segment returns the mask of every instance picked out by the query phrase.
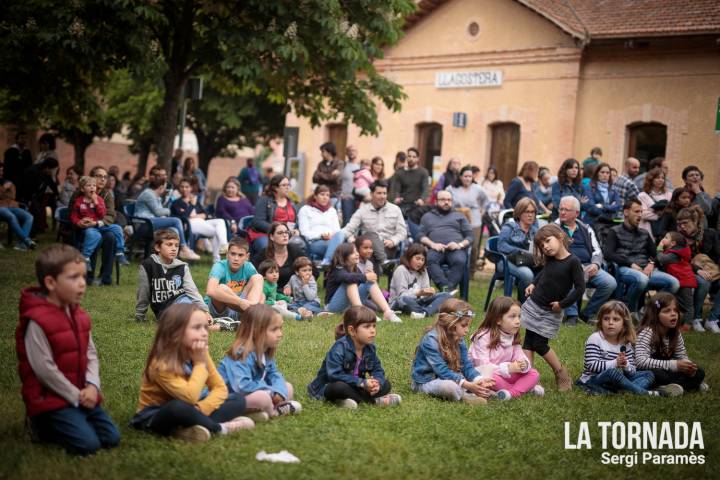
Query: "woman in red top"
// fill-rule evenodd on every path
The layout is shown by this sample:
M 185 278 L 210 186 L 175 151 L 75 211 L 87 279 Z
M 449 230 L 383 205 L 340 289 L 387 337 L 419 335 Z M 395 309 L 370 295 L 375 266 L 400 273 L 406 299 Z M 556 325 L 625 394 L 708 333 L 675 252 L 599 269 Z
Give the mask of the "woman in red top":
M 272 223 L 277 222 L 286 224 L 290 230 L 291 236 L 289 243 L 305 250 L 304 242 L 297 228 L 297 209 L 288 196 L 290 185 L 288 178 L 279 174 L 272 177 L 255 206 L 255 213 L 251 227 L 248 231 L 251 244 L 251 255 L 263 250 L 268 246 L 268 236 Z

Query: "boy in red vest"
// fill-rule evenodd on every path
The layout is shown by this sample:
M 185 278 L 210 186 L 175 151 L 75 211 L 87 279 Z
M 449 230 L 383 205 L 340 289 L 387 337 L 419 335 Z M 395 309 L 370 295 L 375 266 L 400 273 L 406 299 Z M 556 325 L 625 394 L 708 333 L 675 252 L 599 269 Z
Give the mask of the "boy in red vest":
M 677 299 L 683 325 L 684 329 L 689 331 L 689 326 L 693 321 L 694 305 L 693 301 L 694 291 L 698 285 L 691 263 L 691 251 L 683 235 L 675 231 L 667 233 L 663 239 L 659 242 L 659 247 L 663 251 L 658 253 L 657 257 L 658 261 L 666 272 L 674 277 L 679 281 L 680 287 L 675 295 Z M 696 321 L 700 323 L 701 319 Z
M 67 245 L 55 244 L 43 251 L 36 260 L 36 274 L 40 286 L 22 289 L 19 308 L 20 318 L 16 333 L 16 349 L 19 362 L 19 372 L 22 383 L 22 395 L 32 432 L 39 440 L 58 444 L 71 453 L 83 455 L 91 454 L 102 448 L 116 447 L 120 441 L 119 431 L 109 416 L 100 406 L 101 401 L 98 357 L 91 335 L 91 319 L 79 305 L 86 288 L 86 270 L 85 259 L 79 251 Z

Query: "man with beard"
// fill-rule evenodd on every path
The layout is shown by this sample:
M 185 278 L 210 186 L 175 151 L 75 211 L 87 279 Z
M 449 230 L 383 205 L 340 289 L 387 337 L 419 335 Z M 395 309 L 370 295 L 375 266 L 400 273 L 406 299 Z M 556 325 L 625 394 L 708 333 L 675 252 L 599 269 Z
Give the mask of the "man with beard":
M 460 282 L 463 275 L 468 253 L 466 249 L 473 242 L 473 230 L 465 215 L 452 209 L 453 201 L 452 194 L 447 191 L 440 191 L 437 195 L 437 203 L 435 208 L 422 216 L 420 227 L 420 242 L 428 248 L 427 265 L 429 275 L 441 291 L 447 291 L 454 290 Z M 444 263 L 450 266 L 447 275 L 443 270 Z

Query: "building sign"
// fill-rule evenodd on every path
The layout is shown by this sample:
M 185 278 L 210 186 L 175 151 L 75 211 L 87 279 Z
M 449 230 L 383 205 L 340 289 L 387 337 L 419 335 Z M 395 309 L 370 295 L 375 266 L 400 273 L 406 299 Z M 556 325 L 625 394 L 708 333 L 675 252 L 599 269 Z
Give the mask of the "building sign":
M 491 87 L 501 86 L 503 81 L 503 74 L 501 70 L 489 70 L 487 71 L 465 72 L 440 72 L 436 73 L 435 87 L 439 89 L 448 88 L 468 88 Z

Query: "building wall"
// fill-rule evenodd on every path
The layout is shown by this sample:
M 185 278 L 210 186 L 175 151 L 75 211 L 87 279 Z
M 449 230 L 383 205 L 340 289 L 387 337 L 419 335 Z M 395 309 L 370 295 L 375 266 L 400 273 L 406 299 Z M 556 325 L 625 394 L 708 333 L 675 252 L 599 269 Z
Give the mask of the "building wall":
M 382 128 L 378 137 L 360 137 L 357 127 L 348 125 L 348 144 L 358 145 L 360 158 L 384 157 L 387 173 L 391 174 L 395 152 L 417 144 L 415 125 L 422 122 L 437 122 L 443 126 L 442 158 L 445 163 L 451 156 L 459 156 L 463 162 L 487 168 L 490 156 L 490 125 L 504 120 L 518 123 L 521 128 L 518 164 L 531 159 L 556 171 L 566 157 L 585 158 L 593 146 L 602 146 L 607 161 L 619 168 L 627 153 L 626 124 L 655 121 L 668 125 L 667 157 L 673 182 L 678 185 L 683 167 L 694 162 L 706 173 L 707 191 L 720 191 L 720 137 L 714 133 L 715 110 L 720 92 L 720 65 L 714 40 L 653 40 L 649 49 L 627 49 L 622 42 L 602 44 L 591 43 L 583 52 L 573 38 L 547 19 L 511 0 L 454 0 L 444 4 L 408 31 L 399 44 L 387 50 L 385 58 L 375 62 L 379 71 L 402 86 L 408 97 L 399 113 L 388 112 L 382 105 L 378 105 L 378 120 Z M 436 72 L 492 70 L 503 70 L 503 86 L 490 88 L 438 89 L 434 86 Z M 329 139 L 324 128 L 311 128 L 309 123 L 290 114 L 286 125 L 300 127 L 299 150 L 307 155 L 306 190 L 310 188 L 312 173 L 319 161 L 318 146 Z M 452 112 L 467 112 L 467 128 L 461 129 L 452 127 Z M 472 20 L 480 25 L 480 34 L 474 39 L 467 34 L 467 26 Z

